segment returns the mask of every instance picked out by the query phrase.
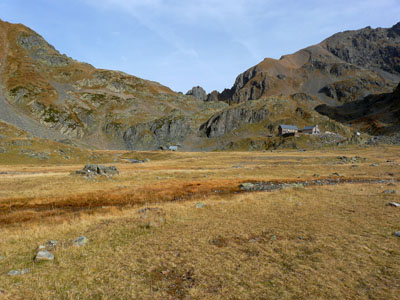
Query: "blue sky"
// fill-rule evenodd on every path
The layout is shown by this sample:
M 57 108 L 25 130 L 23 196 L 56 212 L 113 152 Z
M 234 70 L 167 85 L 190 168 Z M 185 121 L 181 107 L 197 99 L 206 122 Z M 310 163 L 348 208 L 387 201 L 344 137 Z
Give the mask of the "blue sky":
M 96 67 L 123 71 L 136 76 L 160 82 L 176 91 L 185 92 L 195 85 L 202 85 L 208 93 L 215 89 L 221 91 L 232 86 L 237 75 L 268 57 L 277 58 L 321 41 L 336 32 L 367 27 L 390 27 L 400 21 L 400 0 L 284 0 L 233 0 L 227 1 L 215 0 L 27 0 L 0 0 L 0 18 L 5 21 L 24 24 L 36 31 L 61 52 L 77 60 L 87 62 Z

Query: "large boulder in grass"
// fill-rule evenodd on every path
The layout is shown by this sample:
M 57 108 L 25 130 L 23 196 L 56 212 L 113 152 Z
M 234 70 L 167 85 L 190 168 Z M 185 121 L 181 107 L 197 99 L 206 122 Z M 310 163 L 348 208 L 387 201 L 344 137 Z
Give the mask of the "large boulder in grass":
M 88 164 L 81 170 L 76 171 L 75 173 L 80 175 L 93 176 L 99 175 L 108 176 L 118 175 L 119 173 L 118 169 L 114 166 L 109 166 L 109 167 L 101 165 L 93 164 Z

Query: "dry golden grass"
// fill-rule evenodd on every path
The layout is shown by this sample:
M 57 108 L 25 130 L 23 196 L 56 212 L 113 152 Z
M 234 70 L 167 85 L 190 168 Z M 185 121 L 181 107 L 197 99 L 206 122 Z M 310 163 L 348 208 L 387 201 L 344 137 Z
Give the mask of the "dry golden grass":
M 400 147 L 381 148 L 353 148 L 324 152 L 267 152 L 172 153 L 158 152 L 124 153 L 123 157 L 151 158 L 151 162 L 143 164 L 117 163 L 121 174 L 111 179 L 98 179 L 91 181 L 81 177 L 68 175 L 71 171 L 80 169 L 83 165 L 45 166 L 2 166 L 0 172 L 21 172 L 0 175 L 0 254 L 6 257 L 0 261 L 0 289 L 5 291 L 2 299 L 398 299 L 400 290 L 400 239 L 392 235 L 399 230 L 399 210 L 385 205 L 390 201 L 400 201 L 398 194 L 382 195 L 384 189 L 399 189 L 399 183 L 347 184 L 288 189 L 274 192 L 238 193 L 239 183 L 247 181 L 279 181 L 310 180 L 316 172 L 323 178 L 337 172 L 345 178 L 376 178 L 399 180 Z M 60 240 L 62 244 L 55 252 L 55 262 L 34 264 L 32 259 L 38 245 L 50 239 Z M 368 160 L 355 164 L 338 164 L 337 155 L 359 156 Z M 89 244 L 81 248 L 71 246 L 70 241 L 83 234 L 90 239 Z M 30 268 L 30 273 L 20 276 L 6 276 L 8 270 Z M 201 201 L 207 205 L 204 209 L 195 208 L 195 203 Z M 145 206 L 153 208 L 141 213 L 138 209 Z

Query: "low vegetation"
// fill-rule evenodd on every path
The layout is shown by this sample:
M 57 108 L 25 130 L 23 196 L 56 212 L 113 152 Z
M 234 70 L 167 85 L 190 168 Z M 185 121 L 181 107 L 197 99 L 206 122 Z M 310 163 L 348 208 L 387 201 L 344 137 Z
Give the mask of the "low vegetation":
M 400 148 L 392 147 L 342 148 L 328 151 L 224 152 L 205 153 L 153 152 L 97 152 L 98 157 L 119 158 L 111 164 L 118 168 L 120 175 L 89 177 L 72 173 L 83 168 L 83 163 L 53 162 L 36 159 L 36 163 L 25 164 L 8 163 L 3 152 L 0 160 L 0 299 L 344 299 L 396 299 L 400 290 L 400 239 L 392 234 L 400 230 L 398 219 L 400 211 L 387 203 L 399 201 Z M 240 187 L 241 183 L 270 181 L 280 183 L 317 180 L 326 178 L 357 179 L 375 179 L 375 183 L 362 183 L 313 186 L 290 185 L 286 188 L 269 192 L 245 192 Z M 37 263 L 33 260 L 39 246 L 50 240 L 60 241 L 53 251 L 54 260 Z M 80 248 L 71 242 L 84 235 L 90 242 Z M 27 274 L 7 275 L 11 270 L 28 270 Z M 141 163 L 130 163 L 128 159 L 145 160 Z M 383 193 L 387 188 L 397 192 Z

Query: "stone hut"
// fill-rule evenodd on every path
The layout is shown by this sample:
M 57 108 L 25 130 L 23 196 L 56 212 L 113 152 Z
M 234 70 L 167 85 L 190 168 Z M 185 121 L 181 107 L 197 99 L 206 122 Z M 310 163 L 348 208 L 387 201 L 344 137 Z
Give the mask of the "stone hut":
M 281 136 L 288 135 L 295 135 L 297 134 L 299 130 L 297 126 L 292 125 L 288 125 L 282 124 L 278 127 L 280 137 Z
M 319 131 L 318 125 L 314 125 L 312 126 L 305 126 L 301 131 L 302 133 L 309 134 L 320 134 L 320 129 Z

